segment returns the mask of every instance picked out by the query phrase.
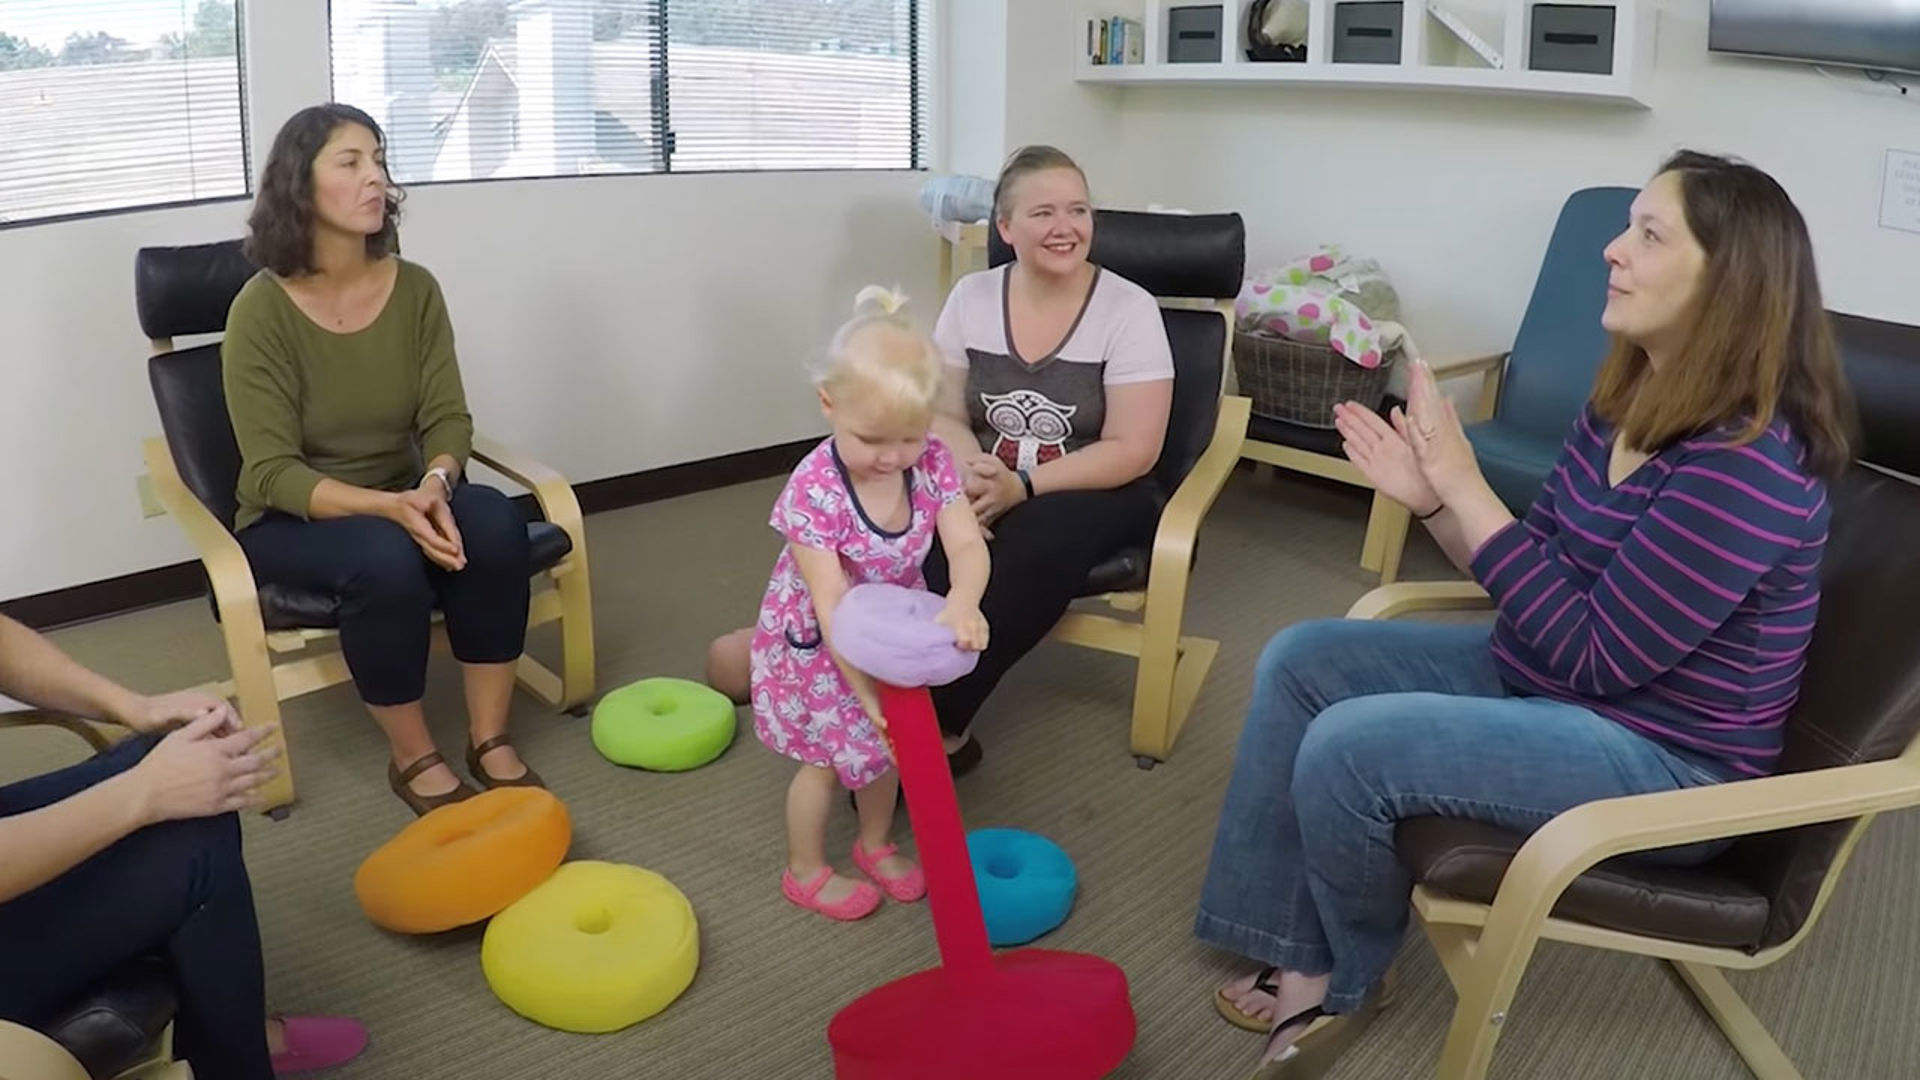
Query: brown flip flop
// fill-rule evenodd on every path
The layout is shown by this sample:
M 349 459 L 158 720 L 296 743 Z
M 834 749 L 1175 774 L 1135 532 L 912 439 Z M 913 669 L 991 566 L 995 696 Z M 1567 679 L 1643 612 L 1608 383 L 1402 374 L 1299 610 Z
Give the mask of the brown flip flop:
M 1309 1025 L 1281 1057 L 1260 1067 L 1253 1075 L 1252 1080 L 1320 1080 L 1365 1031 L 1389 1001 L 1387 980 L 1383 979 L 1355 1011 L 1342 1014 L 1326 1014 L 1317 1005 L 1289 1018 L 1272 1029 L 1277 1031 L 1305 1020 Z
M 463 782 L 458 782 L 456 787 L 448 792 L 429 796 L 416 793 L 409 786 L 412 779 L 436 765 L 444 764 L 444 759 L 438 751 L 433 751 L 417 759 L 402 770 L 389 761 L 388 777 L 391 790 L 417 815 L 422 816 L 440 807 L 458 802 L 477 794 L 475 789 Z
M 1216 989 L 1214 1000 L 1216 1009 L 1228 1022 L 1241 1029 L 1261 1034 L 1270 1033 L 1272 1022 L 1254 1017 L 1241 1010 L 1234 1002 L 1225 989 Z M 1250 987 L 1253 991 L 1267 994 L 1277 1000 L 1277 986 L 1272 982 L 1279 969 L 1272 965 L 1261 968 Z
M 505 732 L 485 740 L 476 746 L 470 746 L 465 757 L 470 776 L 488 790 L 505 787 L 536 787 L 545 788 L 543 781 L 532 769 L 523 762 L 523 775 L 509 779 L 499 778 L 486 771 L 481 764 L 481 758 L 492 750 L 511 745 L 511 739 Z
M 1225 989 L 1216 989 L 1214 997 L 1215 1008 L 1228 1022 L 1241 1029 L 1263 1035 L 1270 1034 L 1273 1028 L 1271 1021 L 1261 1020 L 1240 1010 Z M 1277 987 L 1273 979 L 1279 970 L 1277 966 L 1268 965 L 1259 970 L 1250 989 L 1277 999 Z M 1381 980 L 1374 996 L 1376 1007 L 1383 1008 L 1390 1002 L 1395 981 L 1391 969 Z

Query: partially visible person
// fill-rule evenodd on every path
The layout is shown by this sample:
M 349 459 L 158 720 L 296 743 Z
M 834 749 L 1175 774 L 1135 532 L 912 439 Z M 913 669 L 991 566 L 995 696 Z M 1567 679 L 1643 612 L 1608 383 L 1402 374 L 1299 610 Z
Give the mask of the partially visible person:
M 398 257 L 397 220 L 402 193 L 388 174 L 383 134 L 369 115 L 349 106 L 331 103 L 301 110 L 282 127 L 272 146 L 249 223 L 248 254 L 263 270 L 235 297 L 222 351 L 227 402 L 242 458 L 237 535 L 258 581 L 338 596 L 341 648 L 356 689 L 389 741 L 388 785 L 416 815 L 476 793 L 444 761 L 431 740 L 422 705 L 433 612 L 440 608 L 451 648 L 462 669 L 468 716 L 467 774 L 482 788 L 541 784 L 509 742 L 508 716 L 530 603 L 531 556 L 523 517 L 503 492 L 464 480 L 473 431 L 455 354 L 453 330 L 439 286 L 427 269 Z
M 802 460 L 775 504 L 770 523 L 787 541 L 774 567 L 751 638 L 749 686 L 756 734 L 766 746 L 801 763 L 786 798 L 789 862 L 782 876 L 782 892 L 792 903 L 838 920 L 860 919 L 879 907 L 882 892 L 905 903 L 925 895 L 924 874 L 890 840 L 899 787 L 877 689 L 869 677 L 843 660 L 834 644 L 834 612 L 850 588 L 867 582 L 925 589 L 922 565 L 937 535 L 951 554 L 954 581 L 937 621 L 951 628 L 960 647 L 978 651 L 988 644 L 988 628 L 978 604 L 989 578 L 989 557 L 948 447 L 929 434 L 941 379 L 941 364 L 933 343 L 900 316 L 900 296 L 871 287 L 860 294 L 853 318 L 839 329 L 812 378 L 832 434 Z M 860 828 L 850 857 L 867 882 L 835 874 L 825 854 L 825 830 L 835 790 L 852 790 Z
M 931 691 L 953 770 L 959 776 L 978 764 L 983 751 L 970 730 L 979 710 L 1006 672 L 1044 638 L 1084 587 L 1092 569 L 1125 548 L 1149 542 L 1158 521 L 1160 501 L 1147 476 L 1160 454 L 1171 410 L 1174 371 L 1171 350 L 1157 302 L 1144 289 L 1088 261 L 1095 219 L 1085 176 L 1069 156 L 1052 146 L 1028 146 L 1011 155 L 996 183 L 994 225 L 1015 255 L 1013 263 L 964 277 L 948 297 L 933 334 L 948 367 L 934 432 L 955 449 L 971 509 L 989 537 L 995 570 L 980 605 L 995 634 L 971 675 Z M 744 631 L 720 638 L 709 651 L 708 682 L 740 701 L 747 680 Z M 930 589 L 944 594 L 953 582 L 950 554 L 937 544 L 925 566 Z
M 1528 835 L 1565 810 L 1591 801 L 1765 776 L 1775 768 L 1820 603 L 1819 575 L 1829 522 L 1826 481 L 1848 465 L 1852 407 L 1820 292 L 1804 218 L 1774 179 L 1745 163 L 1689 152 L 1671 158 L 1635 200 L 1623 232 L 1604 250 L 1610 273 L 1603 321 L 1614 347 L 1541 495 L 1517 521 L 1484 480 L 1456 414 L 1424 366 L 1414 372 L 1408 409 L 1388 421 L 1351 402 L 1336 410 L 1346 452 L 1377 490 L 1410 508 L 1456 565 L 1490 592 L 1498 618 L 1488 626 L 1334 620 L 1297 624 L 1275 635 L 1260 660 L 1195 924 L 1197 937 L 1261 965 L 1215 992 L 1215 1006 L 1234 1024 L 1267 1032 L 1263 1077 L 1320 1075 L 1365 1023 L 1407 926 L 1411 881 L 1394 854 L 1395 822 L 1419 816 L 1457 817 Z M 1726 849 L 1722 841 L 1639 855 L 1664 864 L 1695 864 Z
M 190 1063 L 198 1080 L 255 1080 L 344 1064 L 366 1047 L 366 1030 L 356 1021 L 340 1017 L 267 1016 L 261 948 L 236 812 L 254 806 L 256 789 L 274 775 L 277 750 L 263 745 L 273 728 L 243 729 L 228 702 L 199 692 L 141 696 L 83 667 L 35 631 L 0 615 L 0 693 L 43 709 L 123 726 L 136 734 L 84 763 L 0 787 L 0 958 L 0 1019 L 40 1029 L 117 968 L 150 954 L 166 961 L 178 997 L 173 1053 Z

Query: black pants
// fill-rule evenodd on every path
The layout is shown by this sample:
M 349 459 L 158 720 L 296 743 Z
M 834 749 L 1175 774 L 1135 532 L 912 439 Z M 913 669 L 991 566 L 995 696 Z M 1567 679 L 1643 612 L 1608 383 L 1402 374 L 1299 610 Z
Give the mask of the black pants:
M 134 832 L 44 885 L 0 905 L 0 1018 L 38 1029 L 118 967 L 145 956 L 159 956 L 169 963 L 180 1006 L 175 1021 L 175 1055 L 190 1062 L 199 1080 L 268 1080 L 272 1075 L 264 1028 L 265 1012 L 261 947 L 236 814 L 160 824 Z M 137 765 L 158 739 L 151 736 L 130 739 L 84 763 L 0 788 L 0 817 L 20 814 L 61 801 Z
M 530 554 L 524 517 L 503 493 L 484 485 L 460 484 L 450 502 L 468 563 L 455 574 L 432 564 L 403 527 L 383 518 L 360 516 L 308 521 L 272 512 L 238 535 L 258 582 L 338 595 L 341 650 L 362 701 L 375 707 L 409 704 L 423 697 L 434 606 L 444 613 L 449 642 L 456 658 L 466 663 L 500 663 L 516 660 L 523 651 L 530 596 Z
M 943 731 L 962 734 L 1005 673 L 1043 639 L 1083 589 L 1091 569 L 1127 546 L 1149 542 L 1157 524 L 1160 504 L 1148 482 L 1138 481 L 1116 489 L 1069 491 L 1044 494 L 1013 508 L 992 526 L 992 572 L 980 608 L 989 625 L 989 645 L 971 674 L 930 692 Z M 937 541 L 924 567 L 930 590 L 945 595 L 950 582 L 947 560 Z

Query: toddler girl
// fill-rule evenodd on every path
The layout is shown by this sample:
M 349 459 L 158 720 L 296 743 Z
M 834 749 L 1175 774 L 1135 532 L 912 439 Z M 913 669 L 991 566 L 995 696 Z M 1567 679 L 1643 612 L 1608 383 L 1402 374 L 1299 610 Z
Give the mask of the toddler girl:
M 899 316 L 900 296 L 871 285 L 857 296 L 854 317 L 838 330 L 812 378 L 832 433 L 798 465 L 775 505 L 770 524 L 787 539 L 765 593 L 751 642 L 750 694 L 756 735 L 770 748 L 802 763 L 787 795 L 788 862 L 781 889 L 791 902 L 840 921 L 862 918 L 880 906 L 880 891 L 906 903 L 925 895 L 923 872 L 889 841 L 898 791 L 876 689 L 870 679 L 841 660 L 833 647 L 833 611 L 852 585 L 874 582 L 925 589 L 921 566 L 937 533 L 950 564 L 952 586 L 938 621 L 952 628 L 960 647 L 981 650 L 988 630 L 978 607 L 990 571 L 987 550 L 949 448 L 928 435 L 944 371 L 933 343 Z M 868 882 L 837 875 L 826 859 L 824 833 L 834 795 L 840 785 L 853 789 L 860 827 L 850 859 Z

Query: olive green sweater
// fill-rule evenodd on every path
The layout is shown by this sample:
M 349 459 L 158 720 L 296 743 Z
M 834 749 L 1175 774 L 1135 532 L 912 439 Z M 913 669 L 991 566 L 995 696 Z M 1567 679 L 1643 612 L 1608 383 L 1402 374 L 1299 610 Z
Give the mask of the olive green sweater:
M 371 325 L 354 333 L 335 333 L 322 328 L 301 311 L 272 276 L 263 270 L 244 286 L 231 306 L 221 353 L 225 394 L 242 460 L 236 529 L 244 529 L 271 509 L 306 519 L 313 490 L 323 477 L 377 490 L 399 490 L 417 483 L 426 462 L 445 454 L 466 466 L 473 430 L 456 362 L 452 328 L 437 281 L 422 266 L 400 260 L 392 296 Z

